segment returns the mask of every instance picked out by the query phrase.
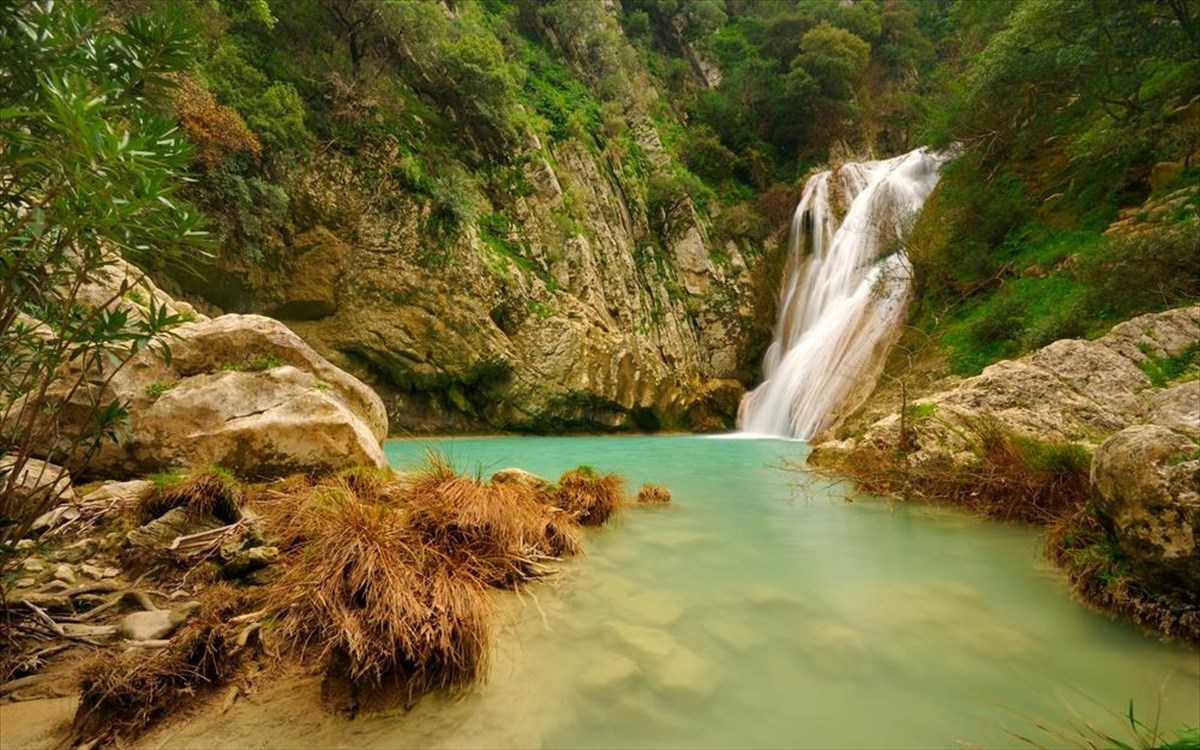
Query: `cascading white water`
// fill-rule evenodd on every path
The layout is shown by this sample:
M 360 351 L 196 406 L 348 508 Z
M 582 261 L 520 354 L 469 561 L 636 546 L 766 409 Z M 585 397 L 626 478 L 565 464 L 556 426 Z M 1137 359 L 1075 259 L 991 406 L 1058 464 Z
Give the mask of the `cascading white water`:
M 774 338 L 764 358 L 764 382 L 743 399 L 739 421 L 744 432 L 807 439 L 828 427 L 852 406 L 846 403 L 853 396 L 865 397 L 863 382 L 873 385 L 881 370 L 884 352 L 902 320 L 910 291 L 910 265 L 897 241 L 936 184 L 944 156 L 921 149 L 884 161 L 844 164 L 835 171 L 824 171 L 808 179 L 792 221 L 788 263 Z M 836 207 L 847 207 L 839 224 Z

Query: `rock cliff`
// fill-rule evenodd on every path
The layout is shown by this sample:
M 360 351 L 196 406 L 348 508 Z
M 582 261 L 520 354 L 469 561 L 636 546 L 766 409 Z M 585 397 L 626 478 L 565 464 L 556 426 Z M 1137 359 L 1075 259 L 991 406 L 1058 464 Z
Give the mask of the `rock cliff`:
M 723 429 L 732 426 L 743 382 L 754 377 L 741 363 L 756 362 L 773 312 L 754 300 L 759 295 L 775 298 L 774 280 L 751 264 L 762 251 L 730 243 L 717 247 L 689 202 L 681 205 L 665 244 L 651 238 L 644 187 L 627 175 L 616 155 L 568 142 L 552 149 L 536 143 L 514 193 L 494 197 L 488 230 L 447 237 L 428 232 L 429 207 L 384 178 L 355 169 L 341 156 L 322 157 L 291 173 L 287 186 L 304 231 L 280 238 L 274 263 L 265 264 L 225 257 L 198 282 L 183 279 L 183 289 L 223 311 L 260 313 L 278 317 L 323 356 L 367 382 L 383 397 L 394 431 L 501 430 Z M 648 124 L 642 142 L 653 157 L 658 137 Z

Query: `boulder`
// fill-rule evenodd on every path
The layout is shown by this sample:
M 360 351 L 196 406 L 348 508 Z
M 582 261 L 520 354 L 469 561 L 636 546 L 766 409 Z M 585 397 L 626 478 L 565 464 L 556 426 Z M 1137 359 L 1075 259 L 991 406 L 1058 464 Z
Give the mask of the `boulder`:
M 1161 425 L 1196 439 L 1200 437 L 1200 380 L 1193 380 L 1161 390 L 1153 395 L 1147 409 L 1146 422 Z
M 1096 509 L 1103 524 L 1108 528 L 1120 550 L 1126 555 L 1133 573 L 1152 591 L 1178 593 L 1195 599 L 1200 587 L 1200 450 L 1191 439 L 1162 425 L 1138 425 L 1122 430 L 1105 441 L 1095 452 L 1092 468 L 1092 480 L 1097 492 Z
M 228 315 L 178 326 L 169 364 L 150 353 L 141 354 L 112 379 L 113 395 L 129 402 L 131 436 L 120 444 L 105 443 L 87 466 L 91 473 L 119 477 L 193 466 L 220 465 L 242 476 L 264 478 L 299 472 L 324 472 L 357 465 L 386 466 L 380 445 L 388 430 L 383 403 L 369 388 L 319 356 L 283 324 L 261 316 Z M 145 487 L 130 485 L 110 491 L 133 495 Z

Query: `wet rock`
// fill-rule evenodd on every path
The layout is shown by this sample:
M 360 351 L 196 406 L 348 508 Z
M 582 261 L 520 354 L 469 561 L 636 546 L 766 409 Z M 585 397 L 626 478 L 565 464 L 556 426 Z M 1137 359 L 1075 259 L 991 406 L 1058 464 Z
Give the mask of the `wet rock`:
M 671 651 L 666 657 L 657 662 L 650 674 L 652 682 L 658 689 L 700 697 L 710 694 L 716 686 L 715 671 L 710 664 L 694 652 L 679 645 Z
M 153 521 L 130 531 L 126 538 L 128 545 L 136 547 L 167 547 L 178 537 L 189 535 L 221 527 L 224 523 L 211 515 L 192 512 L 183 508 L 174 508 Z
M 1177 592 L 1191 598 L 1200 587 L 1200 450 L 1190 438 L 1159 425 L 1137 425 L 1115 434 L 1098 448 L 1093 459 L 1092 480 L 1097 493 L 1096 508 L 1101 520 L 1111 532 L 1134 572 L 1149 589 L 1155 592 Z
M 623 611 L 628 612 L 631 618 L 648 625 L 660 627 L 672 624 L 682 615 L 683 609 L 676 598 L 667 593 L 650 591 L 637 594 L 624 600 L 622 607 Z
M 704 620 L 704 629 L 717 640 L 727 646 L 739 651 L 747 650 L 763 642 L 763 637 L 759 632 L 741 622 L 710 616 Z
M 278 548 L 273 546 L 260 546 L 245 550 L 240 550 L 232 554 L 222 567 L 222 574 L 227 578 L 233 579 L 242 577 L 264 568 L 278 560 L 280 553 Z
M 140 641 L 157 640 L 165 638 L 175 631 L 200 605 L 196 602 L 189 602 L 173 610 L 161 610 L 131 613 L 123 618 L 118 627 L 118 635 L 127 640 Z
M 553 483 L 543 477 L 519 468 L 506 468 L 494 473 L 491 478 L 492 482 L 499 484 L 516 484 L 536 490 L 548 489 L 553 487 Z
M 673 637 L 665 631 L 659 629 L 635 625 L 619 621 L 609 623 L 609 631 L 615 635 L 618 642 L 641 655 L 649 657 L 665 657 L 678 647 Z
M 606 652 L 594 661 L 580 673 L 580 682 L 586 687 L 602 689 L 611 688 L 621 684 L 634 676 L 640 671 L 636 662 L 621 654 Z

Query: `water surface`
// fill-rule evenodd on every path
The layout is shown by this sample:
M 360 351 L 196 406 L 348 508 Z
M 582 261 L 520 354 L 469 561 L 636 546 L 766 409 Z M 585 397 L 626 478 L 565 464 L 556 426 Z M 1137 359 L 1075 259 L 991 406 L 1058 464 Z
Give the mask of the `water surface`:
M 1043 560 L 1036 530 L 982 521 L 952 510 L 859 497 L 847 503 L 847 487 L 782 463 L 800 461 L 808 448 L 798 442 L 653 436 L 580 438 L 504 437 L 388 441 L 386 454 L 399 469 L 415 465 L 430 445 L 448 453 L 460 469 L 487 474 L 511 465 L 552 477 L 580 462 L 625 475 L 632 484 L 655 480 L 674 491 L 670 508 L 632 508 L 619 525 L 588 534 L 586 556 L 565 563 L 557 580 L 507 598 L 494 668 L 485 687 L 457 701 L 427 700 L 410 713 L 358 721 L 351 746 L 694 747 L 951 747 L 960 742 L 993 748 L 1020 745 L 1011 732 L 1030 734 L 1035 720 L 1063 729 L 1088 722 L 1120 732 L 1126 706 L 1169 727 L 1200 724 L 1200 656 L 1108 619 L 1072 601 L 1062 580 Z M 1066 742 L 1035 734 L 1046 747 Z

